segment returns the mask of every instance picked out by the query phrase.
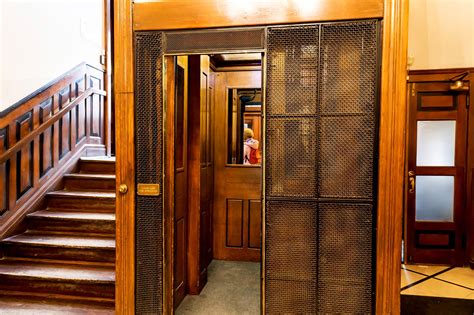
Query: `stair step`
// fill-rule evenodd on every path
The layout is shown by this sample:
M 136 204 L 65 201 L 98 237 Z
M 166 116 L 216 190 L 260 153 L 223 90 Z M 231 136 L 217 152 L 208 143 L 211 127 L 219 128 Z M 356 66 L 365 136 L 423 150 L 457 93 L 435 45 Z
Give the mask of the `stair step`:
M 115 269 L 108 267 L 93 267 L 63 264 L 49 264 L 29 262 L 9 261 L 8 259 L 0 260 L 0 290 L 24 292 L 28 292 L 56 294 L 96 298 L 104 298 L 109 299 L 114 298 L 115 284 Z
M 99 157 L 82 157 L 79 162 L 79 167 L 80 173 L 89 173 L 110 174 L 115 174 L 115 158 Z
M 115 212 L 115 192 L 78 191 L 71 191 L 61 190 L 47 193 L 48 206 L 49 208 L 76 209 L 90 209 L 104 211 Z
M 115 262 L 115 239 L 112 237 L 100 237 L 78 236 L 52 234 L 54 235 L 25 233 L 5 239 L 1 242 L 4 254 L 10 257 L 18 257 L 47 259 L 80 261 L 103 262 Z
M 76 173 L 64 175 L 65 186 L 65 190 L 70 191 L 98 190 L 101 191 L 108 191 L 115 192 L 115 183 L 116 183 L 114 174 L 94 174 Z
M 69 211 L 59 210 L 53 210 L 49 209 L 35 212 L 27 215 L 27 225 L 29 229 L 37 231 L 55 231 L 91 233 L 109 234 L 114 235 L 115 231 L 115 213 L 99 212 Z
M 114 314 L 114 309 L 113 305 L 92 305 L 89 303 L 81 303 L 78 301 L 62 301 L 53 297 L 27 297 L 20 294 L 16 295 L 10 295 L 10 294 L 2 296 L 2 292 L 0 292 L 0 314 L 9 314 L 36 315 L 40 314 L 57 315 L 69 314 L 73 315 L 80 314 L 86 314 L 103 315 Z

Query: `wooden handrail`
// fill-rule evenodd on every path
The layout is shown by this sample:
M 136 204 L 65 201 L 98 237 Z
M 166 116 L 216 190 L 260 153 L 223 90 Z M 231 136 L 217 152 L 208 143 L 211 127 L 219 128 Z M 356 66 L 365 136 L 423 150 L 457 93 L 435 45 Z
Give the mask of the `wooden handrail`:
M 73 108 L 83 101 L 89 97 L 94 94 L 105 96 L 107 92 L 93 88 L 88 88 L 83 94 L 67 105 L 55 114 L 46 122 L 30 133 L 25 137 L 19 141 L 0 156 L 0 164 L 6 162 L 14 154 L 21 150 L 23 146 L 24 146 L 32 141 L 43 132 L 50 127 L 60 119 Z

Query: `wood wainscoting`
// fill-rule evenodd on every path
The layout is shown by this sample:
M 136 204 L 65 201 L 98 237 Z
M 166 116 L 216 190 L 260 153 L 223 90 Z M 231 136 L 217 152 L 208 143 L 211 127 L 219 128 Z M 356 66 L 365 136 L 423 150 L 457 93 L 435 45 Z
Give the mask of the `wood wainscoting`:
M 41 203 L 41 197 L 57 183 L 65 172 L 74 166 L 81 155 L 105 155 L 105 128 L 104 119 L 107 115 L 105 105 L 104 72 L 86 64 L 82 63 L 59 78 L 0 113 L 0 239 L 9 235 L 27 213 Z

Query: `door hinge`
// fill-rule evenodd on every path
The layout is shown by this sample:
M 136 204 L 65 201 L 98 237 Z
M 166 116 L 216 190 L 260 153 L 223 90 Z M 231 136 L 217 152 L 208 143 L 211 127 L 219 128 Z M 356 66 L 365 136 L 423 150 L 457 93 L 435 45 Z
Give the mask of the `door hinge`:
M 466 97 L 466 108 L 469 109 L 470 105 L 470 98 L 469 93 Z
M 412 83 L 411 86 L 411 96 L 415 96 L 415 83 Z

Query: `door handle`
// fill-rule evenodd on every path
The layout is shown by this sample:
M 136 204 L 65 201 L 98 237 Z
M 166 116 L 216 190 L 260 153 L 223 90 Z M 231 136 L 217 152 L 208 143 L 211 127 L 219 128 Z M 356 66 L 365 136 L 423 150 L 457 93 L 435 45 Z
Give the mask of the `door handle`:
M 128 186 L 125 184 L 121 184 L 119 187 L 119 192 L 122 194 L 126 194 L 128 190 Z
M 409 171 L 408 173 L 409 177 L 409 193 L 411 193 L 411 194 L 415 192 L 415 173 L 413 171 Z

